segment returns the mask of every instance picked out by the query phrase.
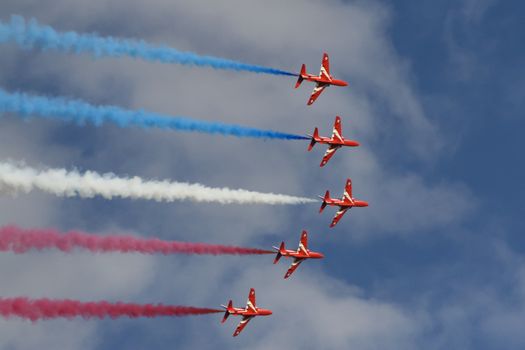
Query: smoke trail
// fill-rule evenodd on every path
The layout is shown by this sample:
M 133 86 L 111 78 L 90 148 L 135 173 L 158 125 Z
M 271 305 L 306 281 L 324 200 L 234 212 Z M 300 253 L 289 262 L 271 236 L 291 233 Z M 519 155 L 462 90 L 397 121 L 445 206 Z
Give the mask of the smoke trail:
M 99 236 L 77 231 L 72 231 L 64 233 L 51 229 L 24 229 L 13 226 L 0 227 L 0 251 L 12 251 L 16 253 L 23 253 L 33 249 L 38 250 L 53 248 L 67 252 L 79 247 L 94 252 L 119 252 L 123 253 L 132 252 L 147 254 L 172 254 L 227 255 L 251 255 L 272 254 L 273 251 L 242 247 L 170 241 L 165 241 L 158 239 L 146 239 L 129 236 Z
M 223 123 L 202 121 L 181 117 L 173 117 L 142 111 L 133 111 L 114 106 L 102 106 L 92 105 L 80 100 L 57 98 L 50 98 L 42 96 L 36 96 L 23 93 L 8 93 L 0 88 L 0 113 L 5 112 L 16 113 L 24 117 L 39 116 L 44 118 L 75 122 L 80 125 L 90 122 L 97 126 L 101 125 L 105 122 L 113 123 L 121 127 L 135 126 L 145 128 L 155 128 L 227 135 L 242 137 L 299 140 L 308 139 L 307 137 L 268 130 L 264 130 Z
M 199 308 L 193 307 L 156 304 L 112 303 L 106 301 L 92 302 L 83 302 L 72 300 L 29 299 L 25 297 L 18 297 L 16 298 L 0 298 L 0 315 L 5 318 L 9 318 L 14 316 L 35 321 L 45 319 L 64 318 L 71 319 L 75 317 L 81 317 L 86 319 L 95 318 L 101 319 L 108 318 L 114 319 L 124 317 L 134 318 L 143 317 L 153 318 L 162 316 L 175 317 L 210 314 L 224 312 L 222 310 L 207 308 Z
M 217 202 L 223 204 L 300 204 L 316 202 L 312 199 L 269 193 L 262 193 L 244 190 L 235 190 L 227 188 L 212 188 L 197 184 L 165 181 L 145 181 L 139 177 L 125 178 L 119 178 L 110 173 L 101 175 L 95 172 L 88 171 L 83 174 L 73 171 L 68 172 L 64 169 L 51 169 L 39 171 L 28 167 L 19 166 L 9 163 L 0 163 L 0 193 L 16 194 L 21 192 L 26 193 L 36 189 L 53 194 L 66 197 L 79 196 L 83 198 L 91 198 L 95 196 L 101 196 L 107 199 L 117 197 L 135 199 L 144 199 L 169 202 L 177 200 L 190 200 L 198 202 Z
M 7 23 L 0 22 L 0 42 L 14 41 L 23 48 L 31 48 L 52 49 L 68 53 L 89 53 L 97 57 L 120 57 L 124 56 L 165 63 L 176 63 L 185 65 L 204 66 L 220 69 L 290 76 L 296 76 L 297 74 L 271 68 L 243 63 L 211 56 L 202 56 L 189 52 L 182 52 L 166 46 L 154 46 L 143 41 L 122 39 L 110 37 L 101 37 L 95 34 L 81 34 L 74 32 L 58 32 L 49 26 L 42 26 L 33 18 L 26 23 L 25 19 L 19 16 L 11 16 L 11 21 Z

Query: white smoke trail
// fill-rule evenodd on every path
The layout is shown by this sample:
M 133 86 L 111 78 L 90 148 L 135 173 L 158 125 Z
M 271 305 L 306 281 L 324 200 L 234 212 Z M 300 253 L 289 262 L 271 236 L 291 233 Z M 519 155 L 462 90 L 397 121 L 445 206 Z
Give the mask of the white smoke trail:
M 199 202 L 217 202 L 223 204 L 300 204 L 317 202 L 313 199 L 269 193 L 262 193 L 244 190 L 237 190 L 226 188 L 212 188 L 197 184 L 163 181 L 146 181 L 138 177 L 120 178 L 110 173 L 101 175 L 95 172 L 87 171 L 82 174 L 76 171 L 68 171 L 64 169 L 53 169 L 39 170 L 24 166 L 7 163 L 0 163 L 0 193 L 12 194 L 27 193 L 36 189 L 60 196 L 68 197 L 79 196 L 83 198 L 90 198 L 98 196 L 108 199 L 115 197 L 161 201 L 170 202 L 178 200 L 189 200 Z

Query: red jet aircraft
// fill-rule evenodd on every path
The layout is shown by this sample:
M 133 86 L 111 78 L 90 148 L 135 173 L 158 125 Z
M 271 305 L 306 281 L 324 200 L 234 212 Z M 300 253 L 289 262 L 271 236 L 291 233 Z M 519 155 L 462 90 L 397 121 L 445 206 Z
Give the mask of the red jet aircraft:
M 250 289 L 250 290 L 246 308 L 237 308 L 233 307 L 232 299 L 230 300 L 227 306 L 221 305 L 226 310 L 223 318 L 221 323 L 224 323 L 230 314 L 233 315 L 241 315 L 242 319 L 239 324 L 234 333 L 233 336 L 234 337 L 238 336 L 244 328 L 253 317 L 260 316 L 267 316 L 272 314 L 271 310 L 256 307 L 256 299 L 254 287 Z
M 311 151 L 313 147 L 317 142 L 323 144 L 328 144 L 329 146 L 319 166 L 322 167 L 327 164 L 327 163 L 339 148 L 343 147 L 341 146 L 355 147 L 359 146 L 359 142 L 343 138 L 342 134 L 341 119 L 339 116 L 336 116 L 333 128 L 333 132 L 331 137 L 319 137 L 318 130 L 317 126 L 314 130 L 313 135 L 307 135 L 311 137 L 311 141 L 308 148 L 308 151 Z
M 286 279 L 291 276 L 294 271 L 295 271 L 302 261 L 306 259 L 321 259 L 325 256 L 321 253 L 315 252 L 308 250 L 308 242 L 307 231 L 303 230 L 302 233 L 297 251 L 293 250 L 285 250 L 285 242 L 282 242 L 279 248 L 273 247 L 277 252 L 274 262 L 275 265 L 282 256 L 287 257 L 293 257 L 294 260 L 284 277 Z
M 318 196 L 323 200 L 319 212 L 321 213 L 327 205 L 334 206 L 338 206 L 339 210 L 334 217 L 329 227 L 334 227 L 348 210 L 353 207 L 367 207 L 369 202 L 358 200 L 352 197 L 352 183 L 350 178 L 346 181 L 345 191 L 341 199 L 335 199 L 330 197 L 329 191 L 327 191 L 324 197 Z
M 342 86 L 346 86 L 349 84 L 344 81 L 335 79 L 330 75 L 329 60 L 328 55 L 324 53 L 319 75 L 318 76 L 307 73 L 305 64 L 302 65 L 299 77 L 294 88 L 298 88 L 301 84 L 303 80 L 311 81 L 316 83 L 316 86 L 313 91 L 307 104 L 312 105 L 326 87 L 330 85 Z

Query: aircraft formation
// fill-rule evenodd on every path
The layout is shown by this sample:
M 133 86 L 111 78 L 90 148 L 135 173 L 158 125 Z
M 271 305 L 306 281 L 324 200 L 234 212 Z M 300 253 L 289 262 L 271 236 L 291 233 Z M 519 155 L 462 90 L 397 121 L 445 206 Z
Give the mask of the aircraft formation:
M 316 143 L 329 145 L 321 161 L 320 167 L 324 167 L 340 147 L 356 147 L 360 145 L 357 141 L 343 138 L 341 116 L 336 116 L 331 137 L 325 137 L 319 136 L 318 127 L 315 128 L 313 134 L 308 134 L 310 141 L 307 151 L 311 151 Z M 333 78 L 330 73 L 330 64 L 328 54 L 324 52 L 320 69 L 319 75 L 307 74 L 305 64 L 302 65 L 295 88 L 299 87 L 304 80 L 317 83 L 307 103 L 309 106 L 313 104 L 327 86 L 348 86 L 347 82 Z M 324 259 L 324 253 L 308 250 L 308 232 L 303 229 L 297 250 L 286 250 L 284 241 L 277 247 L 273 247 L 276 252 L 274 264 L 278 263 L 281 257 L 294 259 L 283 279 L 288 279 L 303 261 L 310 259 Z M 348 177 L 342 199 L 331 198 L 328 189 L 324 196 L 320 196 L 322 203 L 318 213 L 322 213 L 326 206 L 340 207 L 328 227 L 334 228 L 348 210 L 354 207 L 368 207 L 368 202 L 354 198 L 352 192 L 352 181 Z M 234 308 L 231 299 L 227 306 L 220 305 L 226 310 L 222 321 L 223 324 L 229 315 L 242 316 L 241 320 L 233 334 L 234 337 L 238 336 L 252 318 L 259 316 L 268 316 L 273 314 L 271 310 L 256 307 L 255 289 L 251 287 L 248 300 L 245 308 Z
M 307 151 L 311 151 L 316 144 L 323 144 L 328 146 L 319 166 L 324 168 L 332 158 L 338 149 L 345 147 L 357 147 L 361 144 L 357 141 L 348 139 L 343 136 L 341 116 L 335 116 L 331 137 L 320 136 L 318 128 L 314 129 L 313 133 L 304 137 L 285 134 L 262 133 L 248 129 L 227 129 L 223 133 L 238 136 L 245 136 L 253 132 L 254 137 L 274 137 L 288 139 L 302 139 L 309 140 Z M 226 63 L 235 70 L 246 70 L 262 73 L 298 76 L 295 88 L 299 87 L 303 81 L 315 82 L 315 87 L 308 100 L 306 105 L 311 106 L 328 86 L 349 86 L 346 81 L 335 79 L 330 72 L 330 62 L 328 54 L 323 54 L 319 75 L 308 74 L 304 63 L 298 74 L 288 73 L 283 71 L 262 67 L 239 64 L 233 61 L 222 61 L 217 59 L 220 67 L 224 67 Z M 294 250 L 286 249 L 284 240 L 278 247 L 274 246 L 272 251 L 239 248 L 233 253 L 230 247 L 213 246 L 213 254 L 221 254 L 229 249 L 230 254 L 275 254 L 273 263 L 277 264 L 281 258 L 291 259 L 292 263 L 284 275 L 284 279 L 289 279 L 299 266 L 305 261 L 311 259 L 316 260 L 325 258 L 324 254 L 309 249 L 308 232 L 303 230 L 300 237 L 298 249 Z M 331 197 L 328 189 L 324 196 L 318 196 L 321 200 L 320 214 L 328 206 L 338 207 L 338 210 L 330 223 L 329 227 L 333 228 L 337 225 L 348 210 L 355 207 L 368 207 L 368 202 L 353 197 L 352 179 L 348 178 L 341 199 Z M 273 311 L 257 307 L 255 289 L 251 287 L 245 308 L 234 307 L 231 299 L 226 305 L 220 305 L 224 310 L 223 323 L 231 316 L 240 316 L 241 320 L 233 334 L 234 337 L 238 336 L 252 319 L 258 316 L 271 316 Z M 157 249 L 161 252 L 182 250 L 177 244 L 162 243 L 156 242 L 147 242 L 153 246 L 149 251 Z M 111 117 L 121 123 L 125 119 L 133 116 L 129 112 L 112 108 L 113 112 L 117 111 L 119 114 Z M 212 309 L 192 310 L 185 310 L 176 315 L 189 314 L 202 314 L 220 312 Z M 54 233 L 50 237 L 48 231 L 49 245 L 60 246 L 59 241 L 63 243 L 63 238 Z M 154 115 L 146 124 L 151 125 L 156 123 L 166 125 L 162 118 Z M 132 243 L 142 247 L 144 243 L 129 238 L 128 245 L 121 248 L 124 252 Z M 87 242 L 95 242 L 92 238 L 77 234 L 75 239 L 78 245 L 81 238 Z M 196 251 L 201 251 L 212 248 L 194 245 L 190 248 Z M 87 248 L 97 251 L 107 248 L 100 248 L 108 241 L 101 241 L 99 246 Z M 178 123 L 172 128 L 181 130 L 188 127 Z M 213 67 L 215 58 L 210 57 L 206 65 Z M 200 131 L 208 129 L 208 125 L 203 124 Z M 87 107 L 83 104 L 84 110 L 90 110 L 91 106 Z M 169 52 L 161 56 L 169 58 Z M 188 245 L 182 245 L 184 249 L 189 250 Z M 0 89 L 0 100 L 3 93 Z M 115 249 L 113 242 L 110 246 Z M 129 196 L 122 193 L 122 197 Z M 38 301 L 32 303 L 37 306 Z M 14 235 L 10 233 L 11 240 Z M 23 95 L 20 99 L 27 98 Z

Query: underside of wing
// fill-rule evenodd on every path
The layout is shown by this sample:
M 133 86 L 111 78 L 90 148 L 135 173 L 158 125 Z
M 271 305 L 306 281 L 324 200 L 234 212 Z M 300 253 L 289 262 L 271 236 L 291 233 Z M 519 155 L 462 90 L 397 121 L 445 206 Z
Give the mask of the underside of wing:
M 289 278 L 292 274 L 302 262 L 304 259 L 299 258 L 295 258 L 293 263 L 292 263 L 290 267 L 286 273 L 284 277 L 285 279 Z
M 337 116 L 334 123 L 332 135 L 332 139 L 338 141 L 342 143 L 343 142 L 342 133 L 341 118 L 338 116 Z
M 308 244 L 308 240 L 307 231 L 303 230 L 301 236 L 299 244 L 298 253 L 302 251 L 303 253 L 307 254 Z
M 320 75 L 325 78 L 329 80 L 331 80 L 330 71 L 329 58 L 327 54 L 325 53 L 324 53 L 320 70 Z
M 326 85 L 322 85 L 318 84 L 314 89 L 307 104 L 309 105 L 313 104 L 326 87 Z
M 334 227 L 341 219 L 344 215 L 349 209 L 350 208 L 341 208 L 335 215 L 330 225 L 330 227 Z
M 256 312 L 256 297 L 254 288 L 251 288 L 249 294 L 249 296 L 247 302 L 247 309 L 249 309 L 254 312 Z
M 344 200 L 348 201 L 353 202 L 352 195 L 352 183 L 351 179 L 347 179 L 346 185 L 345 186 L 345 190 L 344 194 L 343 199 Z
M 322 161 L 320 165 L 322 167 L 328 163 L 328 162 L 335 153 L 339 147 L 340 146 L 334 145 L 330 145 L 323 157 Z
M 236 329 L 233 335 L 235 337 L 239 335 L 253 317 L 254 316 L 243 316 L 242 320 L 241 320 Z

